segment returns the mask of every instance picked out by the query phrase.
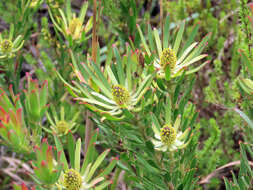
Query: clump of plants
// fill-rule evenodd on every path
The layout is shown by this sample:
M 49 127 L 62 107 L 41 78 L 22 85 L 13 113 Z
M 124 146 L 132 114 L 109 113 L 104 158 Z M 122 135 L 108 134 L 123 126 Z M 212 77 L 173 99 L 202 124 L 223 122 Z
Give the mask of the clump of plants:
M 235 34 L 237 43 L 244 38 L 242 48 L 237 49 L 239 58 L 231 58 L 242 62 L 242 66 L 231 69 L 230 80 L 219 87 L 218 80 L 225 80 L 221 57 L 225 57 L 225 47 L 215 56 L 220 43 L 214 44 L 216 38 L 223 39 L 225 34 L 220 34 L 216 27 L 212 32 L 196 19 L 217 19 L 220 17 L 209 15 L 219 9 L 219 5 L 211 8 L 212 0 L 203 5 L 194 0 L 190 3 L 183 0 L 174 8 L 178 13 L 170 17 L 170 6 L 175 2 L 151 1 L 98 1 L 72 2 L 68 0 L 13 0 L 9 2 L 0 2 L 0 13 L 3 12 L 4 29 L 0 34 L 0 141 L 2 158 L 0 156 L 0 189 L 72 190 L 133 189 L 203 189 L 207 188 L 222 189 L 246 189 L 252 186 L 252 142 L 251 133 L 253 128 L 252 109 L 253 74 L 252 69 L 251 41 L 244 40 L 252 36 L 253 16 L 250 12 L 252 5 L 242 0 L 239 11 L 241 27 Z M 197 86 L 207 72 L 209 84 L 198 92 Z M 17 12 L 18 20 L 8 17 L 10 11 Z M 228 7 L 221 7 L 222 11 L 226 12 Z M 182 15 L 182 9 L 190 11 Z M 196 11 L 197 16 L 188 16 Z M 213 110 L 213 103 L 219 108 Z M 205 100 L 200 107 L 201 98 Z M 154 9 L 159 9 L 155 15 Z

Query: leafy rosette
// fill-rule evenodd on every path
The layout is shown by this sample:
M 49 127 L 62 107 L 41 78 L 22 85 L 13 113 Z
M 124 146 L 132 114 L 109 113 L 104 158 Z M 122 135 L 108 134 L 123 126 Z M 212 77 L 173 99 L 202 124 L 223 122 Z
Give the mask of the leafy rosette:
M 180 76 L 188 67 L 208 56 L 205 54 L 200 54 L 203 50 L 207 43 L 209 36 L 204 37 L 200 43 L 194 41 L 199 26 L 197 24 L 192 31 L 187 41 L 183 45 L 183 37 L 185 26 L 185 22 L 182 22 L 175 36 L 170 36 L 170 29 L 169 16 L 167 16 L 164 27 L 163 31 L 164 35 L 160 37 L 159 32 L 156 28 L 152 30 L 150 26 L 148 26 L 148 40 L 146 40 L 141 30 L 140 26 L 137 26 L 145 52 L 145 56 L 146 56 L 151 60 L 153 60 L 153 65 L 157 72 L 157 77 L 161 78 L 165 78 L 167 80 Z M 210 62 L 206 61 L 198 66 L 199 67 L 192 68 L 186 71 L 186 74 L 190 74 L 198 71 L 206 64 Z M 175 43 L 170 43 L 171 39 L 173 39 Z
M 113 48 L 116 59 L 116 63 L 109 64 L 107 60 L 104 70 L 97 64 L 90 60 L 86 65 L 85 63 L 77 64 L 72 53 L 74 71 L 80 82 L 73 81 L 74 86 L 69 84 L 59 75 L 66 84 L 72 95 L 76 97 L 75 99 L 80 101 L 89 109 L 102 115 L 102 119 L 115 120 L 121 120 L 125 118 L 133 117 L 132 113 L 141 111 L 146 105 L 150 104 L 151 99 L 145 100 L 144 95 L 150 87 L 153 78 L 153 74 L 146 74 L 143 72 L 138 76 L 134 76 L 137 72 L 139 64 L 137 54 L 132 52 L 128 48 L 128 53 L 122 58 L 120 57 L 118 49 L 114 46 Z
M 192 138 L 188 138 L 190 133 L 190 128 L 185 130 L 184 132 L 180 131 L 179 128 L 181 120 L 180 114 L 177 118 L 173 126 L 172 124 L 168 123 L 162 126 L 159 123 L 155 115 L 152 115 L 152 121 L 153 119 L 152 128 L 155 135 L 155 136 L 156 137 L 151 140 L 154 145 L 155 150 L 166 152 L 164 151 L 174 151 L 176 150 L 185 148 L 189 143 L 191 139 Z
M 24 41 L 21 35 L 17 36 L 14 40 L 14 25 L 11 25 L 10 28 L 9 32 L 8 30 L 9 35 L 8 38 L 3 38 L 2 34 L 0 32 L 0 59 L 11 58 L 15 56 L 15 53 L 19 51 L 22 47 L 24 43 Z
M 88 189 L 100 190 L 104 189 L 113 182 L 110 181 L 112 180 L 108 180 L 107 177 L 114 168 L 117 163 L 117 159 L 113 158 L 109 164 L 102 170 L 96 171 L 100 166 L 110 151 L 109 148 L 103 152 L 93 161 L 94 156 L 93 156 L 95 149 L 95 143 L 97 139 L 98 131 L 92 136 L 90 141 L 89 146 L 81 165 L 81 139 L 79 138 L 76 142 L 71 134 L 72 133 L 68 133 L 68 148 L 70 159 L 70 166 L 67 162 L 66 157 L 63 153 L 61 158 L 64 162 L 64 170 L 61 175 L 56 185 L 59 190 L 67 189 L 68 190 L 90 190 Z M 58 138 L 55 135 L 55 139 L 58 145 L 58 150 L 62 150 L 62 146 Z
M 36 181 L 34 182 L 38 183 L 40 185 L 44 184 L 48 185 L 52 185 L 56 183 L 60 176 L 63 166 L 60 161 L 60 159 L 61 151 L 57 152 L 57 159 L 55 159 L 53 147 L 49 145 L 46 139 L 43 139 L 41 144 L 40 147 L 36 146 L 35 145 L 35 150 L 36 158 L 32 163 L 33 169 L 35 174 L 30 176 Z
M 84 26 L 83 24 L 88 6 L 88 2 L 84 3 L 82 6 L 78 18 L 75 13 L 71 11 L 71 1 L 67 0 L 66 4 L 66 8 L 65 13 L 62 9 L 58 9 L 61 17 L 54 16 L 53 12 L 50 9 L 49 12 L 50 16 L 54 25 L 56 29 L 64 35 L 65 39 L 67 39 L 70 43 L 70 47 L 72 43 L 74 41 L 82 42 L 88 36 L 84 36 L 91 30 L 92 26 L 92 23 L 93 17 L 90 17 L 86 25 Z
M 30 151 L 30 144 L 29 140 L 30 134 L 28 129 L 26 126 L 23 116 L 23 111 L 19 95 L 14 95 L 11 85 L 10 88 L 11 99 L 9 98 L 7 94 L 4 90 L 0 88 L 0 135 L 4 142 L 6 144 L 15 150 L 15 151 L 20 152 L 29 153 Z

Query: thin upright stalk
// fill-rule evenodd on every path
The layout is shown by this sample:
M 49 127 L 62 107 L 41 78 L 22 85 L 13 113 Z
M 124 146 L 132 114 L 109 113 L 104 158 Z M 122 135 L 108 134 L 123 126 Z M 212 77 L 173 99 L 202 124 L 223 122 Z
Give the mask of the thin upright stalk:
M 92 59 L 96 64 L 97 47 L 97 42 L 96 27 L 97 21 L 96 17 L 97 13 L 97 0 L 93 0 L 93 20 L 92 37 Z M 92 115 L 90 111 L 88 110 L 87 109 L 86 116 L 86 120 L 85 137 L 85 154 L 86 154 L 89 144 L 91 137 L 92 130 L 93 128 L 92 123 L 90 119 L 90 118 Z
M 164 36 L 163 32 L 164 34 L 163 29 L 163 0 L 160 0 L 160 24 L 162 36 L 161 34 L 161 39 L 163 42 L 163 34 Z

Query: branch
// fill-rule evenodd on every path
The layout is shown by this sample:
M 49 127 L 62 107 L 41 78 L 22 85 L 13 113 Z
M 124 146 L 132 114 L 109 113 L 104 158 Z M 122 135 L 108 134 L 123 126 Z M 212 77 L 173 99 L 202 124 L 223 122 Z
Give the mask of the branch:
M 213 178 L 219 175 L 221 171 L 229 167 L 236 166 L 236 165 L 240 165 L 241 162 L 239 161 L 233 161 L 235 162 L 231 162 L 225 165 L 218 168 L 208 175 L 206 177 L 202 178 L 203 179 L 199 182 L 197 183 L 200 184 L 206 184 L 210 183 L 211 178 Z M 253 166 L 253 162 L 250 162 L 249 160 L 249 165 L 252 166 Z

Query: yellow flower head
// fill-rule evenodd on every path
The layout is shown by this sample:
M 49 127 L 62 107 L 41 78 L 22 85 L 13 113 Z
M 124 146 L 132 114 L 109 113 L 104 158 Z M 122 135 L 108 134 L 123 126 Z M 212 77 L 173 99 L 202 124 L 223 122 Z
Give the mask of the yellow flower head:
M 64 187 L 68 190 L 80 190 L 82 183 L 82 179 L 80 173 L 73 169 L 68 169 L 64 174 Z
M 66 121 L 62 120 L 63 121 L 58 121 L 56 124 L 56 128 L 58 133 L 61 134 L 65 134 L 65 132 L 69 129 L 69 125 Z
M 13 47 L 13 45 L 11 41 L 6 39 L 4 39 L 0 45 L 1 51 L 4 53 L 10 53 Z
M 163 68 L 164 68 L 168 65 L 169 65 L 171 70 L 175 67 L 177 60 L 177 58 L 174 50 L 170 48 L 168 48 L 162 51 L 161 59 L 160 57 L 161 62 L 160 63 Z
M 177 133 L 175 129 L 170 125 L 166 125 L 162 127 L 160 131 L 161 141 L 168 146 L 172 145 L 175 141 L 177 136 Z
M 128 103 L 129 101 L 130 95 L 127 89 L 124 87 L 120 85 L 113 85 L 112 90 L 112 95 L 115 102 L 119 105 L 124 105 Z
M 33 8 L 37 5 L 40 0 L 31 0 L 31 2 L 29 6 L 32 8 Z
M 71 19 L 71 22 L 70 20 L 68 31 L 69 29 L 68 33 L 69 32 L 73 39 L 77 39 L 81 38 L 81 31 L 83 27 L 81 20 L 78 18 L 73 17 L 75 18 Z

